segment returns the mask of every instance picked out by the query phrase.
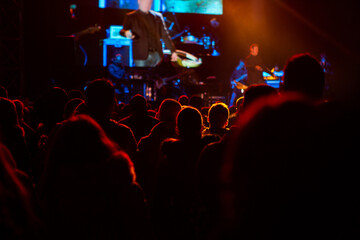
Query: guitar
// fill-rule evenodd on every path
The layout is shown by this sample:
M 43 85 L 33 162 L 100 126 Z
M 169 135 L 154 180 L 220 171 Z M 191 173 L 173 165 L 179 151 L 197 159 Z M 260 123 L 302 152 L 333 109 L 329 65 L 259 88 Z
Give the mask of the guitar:
M 232 86 L 240 90 L 244 89 L 242 90 L 244 90 L 248 88 L 248 86 L 244 84 L 242 84 L 242 83 L 235 80 L 232 81 Z
M 186 72 L 188 71 L 183 71 L 185 72 L 182 72 L 173 76 L 165 78 L 160 78 L 156 80 L 155 81 L 155 88 L 158 89 L 162 88 L 164 85 L 169 84 L 167 83 L 182 76 L 188 73 Z
M 238 78 L 231 81 L 231 85 L 233 85 L 230 87 L 234 88 L 234 87 L 240 90 L 244 90 L 248 88 L 248 86 L 240 82 L 241 81 L 247 78 L 247 74 L 243 74 L 242 76 Z

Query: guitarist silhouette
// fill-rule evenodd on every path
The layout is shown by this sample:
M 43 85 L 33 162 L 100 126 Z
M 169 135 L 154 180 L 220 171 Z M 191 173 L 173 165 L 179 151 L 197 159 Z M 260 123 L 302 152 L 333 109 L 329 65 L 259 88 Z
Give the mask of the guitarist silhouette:
M 232 91 L 229 103 L 229 107 L 230 106 L 234 105 L 235 102 L 238 97 L 240 97 L 243 92 L 247 87 L 247 85 L 245 85 L 247 78 L 247 70 L 245 64 L 245 62 L 241 59 L 232 74 L 230 78 L 230 80 Z

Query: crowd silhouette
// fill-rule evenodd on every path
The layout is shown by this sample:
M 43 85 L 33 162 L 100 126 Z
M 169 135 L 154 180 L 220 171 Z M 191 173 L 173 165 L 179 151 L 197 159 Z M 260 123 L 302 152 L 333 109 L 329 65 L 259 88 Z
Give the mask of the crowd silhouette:
M 114 85 L 106 78 L 96 79 L 88 83 L 84 91 L 74 89 L 67 91 L 59 87 L 52 88 L 30 104 L 18 99 L 9 99 L 6 87 L 0 89 L 0 239 L 323 239 L 334 237 L 341 239 L 358 239 L 359 216 L 358 207 L 359 169 L 358 156 L 359 120 L 357 104 L 323 98 L 324 73 L 320 64 L 311 54 L 304 53 L 292 56 L 285 65 L 283 82 L 279 90 L 264 84 L 251 85 L 233 107 L 220 102 L 207 107 L 201 97 L 183 95 L 178 99 L 166 98 L 155 108 L 140 94 L 133 96 L 128 104 L 117 104 Z

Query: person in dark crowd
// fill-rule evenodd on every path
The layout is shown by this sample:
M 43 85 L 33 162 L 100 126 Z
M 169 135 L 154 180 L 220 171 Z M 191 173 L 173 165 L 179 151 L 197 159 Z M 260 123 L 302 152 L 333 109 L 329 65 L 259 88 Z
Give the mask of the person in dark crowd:
M 0 206 L 0 239 L 42 239 L 41 231 L 42 223 L 36 204 L 36 200 L 32 186 L 31 180 L 27 174 L 16 168 L 16 163 L 7 147 L 0 142 L 0 187 L 1 191 L 0 198 L 1 203 Z
M 111 81 L 107 79 L 97 79 L 90 82 L 87 86 L 85 93 L 85 107 L 84 111 L 97 121 L 104 130 L 109 137 L 111 139 L 119 145 L 131 158 L 131 159 L 135 159 L 137 148 L 137 144 L 132 130 L 128 127 L 120 123 L 113 121 L 110 116 L 114 108 L 115 100 L 115 92 L 114 87 Z
M 303 94 L 317 101 L 323 99 L 323 95 L 325 82 L 325 75 L 322 67 L 318 60 L 307 52 L 302 54 L 297 54 L 291 57 L 287 62 L 285 66 L 284 71 L 282 90 L 285 91 L 295 91 Z
M 38 131 L 40 135 L 44 134 L 44 135 L 48 136 L 55 125 L 60 122 L 64 120 L 63 118 L 64 108 L 67 101 L 67 95 L 66 91 L 62 88 L 58 87 L 53 87 L 44 94 L 35 102 L 34 109 L 34 113 L 37 118 L 38 125 L 36 130 Z
M 155 183 L 157 179 L 158 174 L 158 170 L 160 163 L 160 146 L 162 141 L 168 138 L 177 138 L 176 125 L 176 118 L 178 113 L 181 109 L 181 106 L 179 102 L 173 99 L 166 99 L 162 101 L 159 107 L 158 116 L 160 122 L 153 127 L 149 135 L 141 138 L 138 144 L 139 154 L 139 161 L 136 167 L 139 178 L 139 182 L 144 189 L 145 193 L 147 194 L 147 198 L 150 203 L 152 202 L 153 194 Z
M 130 105 L 130 109 L 131 115 L 119 121 L 121 123 L 131 128 L 134 134 L 136 141 L 138 141 L 143 137 L 148 135 L 153 127 L 160 121 L 154 117 L 150 116 L 148 112 L 147 102 L 145 98 L 141 95 L 140 94 L 136 94 L 136 95 L 132 97 L 129 104 Z
M 133 39 L 133 53 L 134 63 L 136 67 L 155 67 L 162 59 L 163 55 L 161 39 L 163 40 L 167 49 L 171 50 L 171 61 L 176 61 L 177 59 L 176 49 L 168 33 L 162 14 L 151 10 L 153 0 L 138 0 L 139 9 L 135 11 L 128 13 L 125 17 L 122 30 L 121 30 L 120 34 L 130 39 Z
M 316 106 L 317 112 L 320 117 L 321 126 L 319 127 L 322 137 L 321 141 L 317 141 L 317 148 L 323 149 L 321 159 L 326 159 L 326 170 L 321 177 L 325 186 L 321 194 L 324 200 L 323 205 L 328 207 L 335 206 L 330 215 L 326 210 L 323 212 L 324 218 L 323 223 L 328 225 L 326 234 L 330 237 L 338 236 L 342 238 L 352 238 L 349 236 L 354 236 L 359 235 L 354 224 L 358 219 L 357 214 L 353 210 L 358 199 L 353 190 L 359 182 L 358 175 L 355 170 L 359 168 L 359 163 L 352 157 L 356 155 L 357 143 L 356 136 L 360 133 L 359 123 L 359 106 L 356 101 L 339 101 L 335 99 L 328 99 L 324 96 L 325 74 L 320 62 L 312 55 L 308 53 L 301 53 L 293 56 L 288 60 L 284 70 L 284 80 L 282 88 L 283 92 L 296 92 L 305 96 Z M 302 71 L 298 73 L 294 73 L 301 69 Z
M 0 85 L 0 97 L 7 98 L 8 98 L 8 92 L 6 88 L 4 86 Z
M 99 124 L 88 115 L 77 115 L 61 123 L 49 140 L 46 155 L 46 164 L 39 188 L 39 194 L 46 224 L 46 237 L 53 239 L 63 239 L 69 237 L 79 239 L 145 239 L 144 236 L 149 236 L 147 209 L 143 193 L 136 181 L 134 166 L 128 155 L 109 139 Z
M 33 177 L 37 174 L 33 172 L 36 171 L 36 167 L 34 161 L 37 156 L 39 152 L 38 143 L 40 137 L 37 132 L 26 123 L 24 118 L 25 112 L 24 114 L 25 107 L 24 103 L 22 101 L 18 100 L 14 100 L 13 102 L 14 102 L 16 109 L 18 117 L 19 125 L 23 128 L 25 141 L 29 152 L 29 167 L 31 168 Z
M 204 135 L 208 134 L 212 134 L 217 135 L 222 138 L 229 130 L 227 127 L 229 118 L 229 110 L 226 104 L 222 103 L 214 103 L 210 108 L 208 112 L 208 117 L 209 127 L 204 129 L 203 133 Z
M 221 197 L 222 185 L 220 179 L 221 169 L 227 156 L 226 154 L 228 145 L 231 144 L 231 136 L 237 131 L 239 122 L 243 117 L 244 113 L 254 102 L 263 101 L 262 99 L 271 96 L 275 97 L 278 95 L 276 89 L 270 86 L 263 84 L 256 85 L 253 85 L 246 89 L 243 98 L 239 98 L 237 102 L 238 109 L 237 116 L 232 119 L 231 127 L 219 142 L 215 142 L 208 145 L 204 148 L 200 155 L 197 166 L 197 178 L 198 192 L 200 200 L 200 205 L 202 210 L 199 214 L 200 235 L 205 238 L 211 237 L 217 227 L 221 225 L 222 216 Z M 244 107 L 245 98 L 249 98 L 248 99 Z
M 244 96 L 238 99 L 236 102 L 237 111 L 236 114 L 229 119 L 229 127 L 237 126 L 236 125 L 238 121 L 238 120 L 241 116 L 242 112 L 252 103 L 263 97 L 271 95 L 277 95 L 278 93 L 276 89 L 266 84 L 256 84 L 249 86 L 244 92 Z
M 244 102 L 244 96 L 240 97 L 236 100 L 235 108 L 236 106 L 236 112 L 230 115 L 229 119 L 229 123 L 228 125 L 229 127 L 233 126 L 236 122 L 242 110 L 243 100 Z
M 163 141 L 161 149 L 162 159 L 159 170 L 159 178 L 154 199 L 154 219 L 158 227 L 160 226 L 164 238 L 171 239 L 182 239 L 193 236 L 196 232 L 194 223 L 197 215 L 197 198 L 195 182 L 195 171 L 198 157 L 204 146 L 211 142 L 220 140 L 220 137 L 202 137 L 203 124 L 202 117 L 199 111 L 192 107 L 185 107 L 178 114 L 177 119 L 178 139 L 167 139 Z
M 17 165 L 19 169 L 27 173 L 27 174 L 31 174 L 30 161 L 29 151 L 25 139 L 24 134 L 24 130 L 19 123 L 15 105 L 11 100 L 1 97 L 0 98 L 0 111 L 1 115 L 0 120 L 0 140 L 10 151 L 15 160 Z
M 223 165 L 224 194 L 226 195 L 224 216 L 227 216 L 228 226 L 234 225 L 222 233 L 229 233 L 228 238 L 222 234 L 222 238 L 266 239 L 293 239 L 335 237 L 347 238 L 353 235 L 356 231 L 355 215 L 353 210 L 358 200 L 352 189 L 358 182 L 358 175 L 354 169 L 358 164 L 346 153 L 349 146 L 341 145 L 340 141 L 350 142 L 346 136 L 341 140 L 332 137 L 331 142 L 336 142 L 337 148 L 332 145 L 322 145 L 324 141 L 329 142 L 323 134 L 324 124 L 318 113 L 318 109 L 314 102 L 298 93 L 285 93 L 279 96 L 271 96 L 264 100 L 256 102 L 246 109 L 238 130 L 232 137 L 227 148 L 227 156 Z M 351 122 L 349 129 L 353 129 L 355 125 Z M 345 130 L 343 124 L 336 127 Z M 332 159 L 331 155 L 335 155 L 336 159 Z M 342 156 L 340 162 L 338 156 Z
M 192 95 L 189 100 L 189 106 L 196 108 L 197 110 L 201 112 L 201 109 L 204 105 L 204 101 L 200 96 L 196 95 Z
M 252 104 L 259 99 L 263 98 L 264 97 L 274 95 L 278 95 L 278 93 L 276 89 L 266 84 L 255 84 L 257 85 L 252 85 L 247 89 L 246 90 L 244 94 L 244 97 L 242 105 L 241 104 L 242 111 L 249 107 Z
M 85 97 L 83 91 L 76 89 L 72 89 L 69 91 L 68 92 L 67 97 L 68 95 L 68 100 L 70 100 L 76 98 L 82 99 L 85 100 Z
M 85 102 L 83 99 L 79 98 L 72 98 L 74 99 L 70 99 L 66 104 L 64 108 L 64 118 L 65 120 L 70 118 L 74 113 L 75 109 L 79 106 L 78 105 Z
M 181 95 L 178 99 L 179 103 L 183 106 L 188 106 L 189 104 L 189 100 L 188 96 L 184 95 Z

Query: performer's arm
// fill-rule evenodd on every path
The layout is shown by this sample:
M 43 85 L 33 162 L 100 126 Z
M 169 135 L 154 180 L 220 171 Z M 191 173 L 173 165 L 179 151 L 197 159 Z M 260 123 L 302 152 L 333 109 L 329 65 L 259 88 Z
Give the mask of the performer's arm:
M 129 21 L 129 18 L 127 14 L 124 19 L 123 25 L 123 29 L 120 31 L 120 35 L 121 35 L 127 38 L 133 39 L 134 37 L 134 36 L 131 31 L 131 21 Z
M 244 83 L 244 81 L 247 77 L 248 76 L 246 72 L 245 74 L 241 75 L 239 78 L 235 79 L 232 80 L 234 81 Z

